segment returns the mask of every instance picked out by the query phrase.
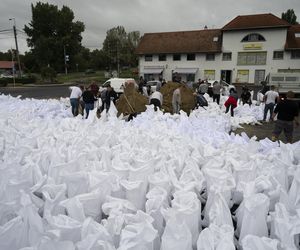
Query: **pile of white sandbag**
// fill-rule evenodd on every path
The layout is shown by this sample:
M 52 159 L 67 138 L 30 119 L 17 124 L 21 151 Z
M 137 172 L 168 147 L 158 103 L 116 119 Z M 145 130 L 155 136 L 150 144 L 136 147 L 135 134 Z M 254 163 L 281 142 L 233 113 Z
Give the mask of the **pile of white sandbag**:
M 184 113 L 173 115 L 156 112 L 149 106 L 146 111 L 130 122 L 119 119 L 113 106 L 108 113 L 97 119 L 94 111 L 90 113 L 89 119 L 85 120 L 80 116 L 73 118 L 65 100 L 39 100 L 14 98 L 1 95 L 0 103 L 0 249 L 53 250 L 113 249 L 126 250 L 186 250 L 239 249 L 252 250 L 275 249 L 299 249 L 300 221 L 300 143 L 288 144 L 278 144 L 267 139 L 258 141 L 245 135 L 229 135 L 232 119 L 215 104 L 210 103 L 208 110 L 200 109 L 193 112 L 188 116 Z M 259 107 L 240 107 L 249 109 L 247 116 L 257 119 Z M 238 117 L 243 120 L 242 112 Z

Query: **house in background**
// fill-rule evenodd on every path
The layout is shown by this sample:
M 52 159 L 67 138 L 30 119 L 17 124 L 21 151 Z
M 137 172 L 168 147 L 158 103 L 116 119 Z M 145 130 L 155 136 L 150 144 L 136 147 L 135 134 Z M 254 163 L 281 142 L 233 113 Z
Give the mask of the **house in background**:
M 300 72 L 300 25 L 292 25 L 272 14 L 258 14 L 254 15 L 238 16 L 228 23 L 221 29 L 206 29 L 194 31 L 165 32 L 161 33 L 146 33 L 141 39 L 136 51 L 139 56 L 139 75 L 144 77 L 146 80 L 163 78 L 168 81 L 172 80 L 174 75 L 179 75 L 183 81 L 196 81 L 199 79 L 220 80 L 221 79 L 229 83 L 251 83 L 258 84 L 263 81 L 268 73 L 285 72 Z
M 13 69 L 14 71 L 17 67 L 17 62 L 13 61 L 0 61 L 0 73 L 3 74 L 12 75 L 13 73 Z

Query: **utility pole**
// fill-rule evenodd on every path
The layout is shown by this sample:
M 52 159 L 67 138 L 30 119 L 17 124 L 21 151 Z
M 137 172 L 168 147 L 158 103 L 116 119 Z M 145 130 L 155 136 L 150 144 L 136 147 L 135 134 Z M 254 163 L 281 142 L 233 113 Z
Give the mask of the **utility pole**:
M 16 49 L 17 58 L 19 71 L 18 73 L 19 77 L 22 77 L 22 72 L 20 60 L 19 56 L 19 52 L 17 39 L 16 24 L 15 18 L 9 18 L 10 22 L 12 19 L 14 22 L 13 29 L 15 41 Z
M 14 58 L 13 51 L 11 47 L 11 54 L 12 58 L 11 56 L 12 60 L 11 58 L 12 64 L 12 69 L 13 77 L 14 89 L 15 87 L 15 71 Z

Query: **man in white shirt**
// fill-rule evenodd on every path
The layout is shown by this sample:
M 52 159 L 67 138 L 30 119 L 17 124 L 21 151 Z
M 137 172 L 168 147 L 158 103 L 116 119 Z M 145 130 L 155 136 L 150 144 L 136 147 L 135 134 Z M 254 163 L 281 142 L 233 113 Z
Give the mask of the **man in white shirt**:
M 278 103 L 279 101 L 279 96 L 278 92 L 275 91 L 275 87 L 273 84 L 270 88 L 270 90 L 265 93 L 264 98 L 265 103 L 264 114 L 263 121 L 266 121 L 267 114 L 270 109 L 270 120 L 273 120 L 272 116 L 273 114 L 274 107 L 277 101 Z
M 161 108 L 163 101 L 163 96 L 160 92 L 156 90 L 157 91 L 154 91 L 150 97 L 150 105 L 153 104 L 154 106 L 154 110 L 157 111 L 157 108 Z
M 79 103 L 79 99 L 80 99 L 82 95 L 82 90 L 83 92 L 84 88 L 83 86 L 78 87 L 76 86 L 72 86 L 68 88 L 71 90 L 70 99 L 70 103 L 72 108 L 72 112 L 73 116 L 77 116 L 78 114 Z

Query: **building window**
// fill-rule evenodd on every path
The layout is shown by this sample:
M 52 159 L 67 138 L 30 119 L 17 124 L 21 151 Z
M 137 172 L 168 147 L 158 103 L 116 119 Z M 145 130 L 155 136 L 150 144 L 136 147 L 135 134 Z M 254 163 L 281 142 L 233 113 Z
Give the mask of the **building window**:
M 243 38 L 241 42 L 259 42 L 266 41 L 265 38 L 261 35 L 257 33 L 252 33 L 250 34 L 249 34 Z
M 291 51 L 291 59 L 300 59 L 300 50 L 294 50 L 296 51 Z
M 237 70 L 237 75 L 236 82 L 239 83 L 248 83 L 249 81 L 249 70 Z
M 159 61 L 166 61 L 166 55 L 165 54 L 161 54 L 157 57 L 159 57 Z
M 180 61 L 181 59 L 181 54 L 173 54 L 173 61 Z
M 152 54 L 148 54 L 146 55 L 145 56 L 145 61 L 152 61 L 153 57 L 153 55 Z
M 204 78 L 208 80 L 215 80 L 215 70 L 204 70 Z
M 195 54 L 194 53 L 192 54 L 187 54 L 187 61 L 195 61 Z
M 223 53 L 223 55 L 222 60 L 225 61 L 231 61 L 232 59 L 232 53 L 230 52 L 226 53 Z
M 238 55 L 237 65 L 266 65 L 267 52 L 239 52 Z
M 207 53 L 209 54 L 206 54 L 206 61 L 214 61 L 215 59 L 215 54 L 211 53 Z
M 284 56 L 284 52 L 282 51 L 274 51 L 273 54 L 273 59 L 276 60 L 282 60 Z

